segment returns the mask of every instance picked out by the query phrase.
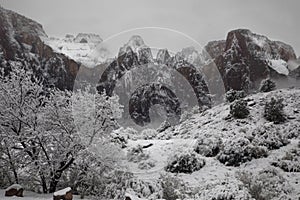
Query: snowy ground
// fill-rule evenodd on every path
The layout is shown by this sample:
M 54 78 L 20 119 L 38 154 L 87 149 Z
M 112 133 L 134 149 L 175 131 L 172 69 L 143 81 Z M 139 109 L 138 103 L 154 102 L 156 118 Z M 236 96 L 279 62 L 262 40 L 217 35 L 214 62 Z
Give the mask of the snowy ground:
M 175 130 L 167 130 L 158 136 L 164 135 L 166 139 L 156 138 L 148 140 L 142 138 L 129 140 L 128 145 L 124 150 L 126 152 L 134 147 L 138 145 L 144 146 L 150 144 L 154 144 L 143 151 L 149 155 L 148 161 L 156 164 L 150 169 L 140 169 L 138 166 L 141 162 L 128 162 L 129 169 L 133 172 L 138 179 L 151 182 L 157 181 L 162 173 L 166 173 L 164 169 L 167 163 L 168 158 L 178 152 L 182 152 L 192 150 L 198 138 L 202 136 L 214 136 L 221 137 L 224 142 L 240 137 L 244 138 L 248 135 L 250 135 L 258 129 L 263 127 L 271 131 L 278 131 L 284 135 L 297 135 L 291 137 L 289 144 L 278 149 L 268 151 L 269 155 L 264 158 L 254 159 L 237 167 L 227 166 L 218 161 L 216 157 L 204 157 L 206 164 L 202 169 L 191 174 L 186 174 L 180 173 L 175 176 L 185 182 L 189 187 L 200 189 L 205 196 L 198 199 L 211 199 L 213 194 L 226 191 L 231 192 L 238 192 L 236 199 L 245 199 L 243 191 L 248 191 L 241 188 L 242 183 L 237 177 L 237 172 L 244 171 L 250 172 L 254 174 L 261 172 L 267 169 L 275 169 L 285 181 L 283 187 L 290 191 L 283 199 L 287 197 L 294 199 L 300 198 L 300 172 L 284 172 L 281 168 L 272 166 L 271 163 L 283 157 L 290 149 L 299 149 L 300 121 L 300 89 L 284 89 L 266 93 L 259 93 L 245 98 L 250 104 L 250 116 L 246 119 L 226 119 L 229 113 L 229 103 L 224 103 L 202 113 L 191 116 L 189 120 L 187 120 L 176 127 Z M 266 101 L 272 97 L 280 97 L 284 98 L 285 109 L 288 119 L 285 123 L 276 125 L 271 122 L 266 121 L 263 117 L 263 107 Z M 277 190 L 284 190 L 282 187 Z
M 39 194 L 28 191 L 25 190 L 23 194 L 25 196 L 21 198 L 19 197 L 6 197 L 4 196 L 5 192 L 5 190 L 0 190 L 0 199 L 3 200 L 53 200 L 53 194 Z M 79 200 L 80 198 L 79 196 L 75 195 L 73 196 L 73 200 Z M 90 200 L 86 198 L 82 200 Z

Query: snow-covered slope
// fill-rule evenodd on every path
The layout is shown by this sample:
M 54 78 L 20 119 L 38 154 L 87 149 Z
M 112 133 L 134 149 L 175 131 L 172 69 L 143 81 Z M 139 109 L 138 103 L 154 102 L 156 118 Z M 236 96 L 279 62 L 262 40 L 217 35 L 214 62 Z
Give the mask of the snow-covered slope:
M 129 138 L 127 146 L 124 150 L 129 156 L 132 149 L 144 146 L 143 155 L 134 161 L 128 161 L 128 166 L 137 178 L 150 185 L 157 194 L 163 189 L 156 186 L 157 182 L 161 181 L 161 175 L 166 174 L 175 177 L 181 181 L 185 186 L 182 192 L 179 187 L 173 186 L 177 192 L 184 193 L 193 199 L 202 199 L 204 200 L 224 197 L 224 199 L 241 199 L 252 199 L 253 191 L 246 184 L 250 177 L 254 180 L 254 184 L 258 184 L 259 180 L 263 184 L 269 184 L 279 192 L 273 197 L 269 196 L 269 199 L 298 199 L 300 196 L 300 173 L 292 170 L 297 165 L 297 161 L 300 157 L 289 158 L 291 171 L 287 171 L 275 164 L 285 160 L 283 159 L 292 152 L 300 151 L 300 104 L 299 100 L 300 96 L 300 89 L 286 89 L 278 90 L 267 93 L 259 93 L 245 98 L 248 102 L 250 110 L 250 116 L 245 119 L 240 119 L 228 118 L 229 112 L 229 103 L 224 103 L 202 113 L 192 115 L 185 121 L 179 125 L 159 133 L 154 130 L 145 130 L 139 134 L 129 129 L 121 130 L 122 134 L 126 133 Z M 255 159 L 242 163 L 237 167 L 227 166 L 219 161 L 217 157 L 206 157 L 202 156 L 206 163 L 203 168 L 190 174 L 183 173 L 173 174 L 165 171 L 168 160 L 177 153 L 182 153 L 194 150 L 195 145 L 200 138 L 220 138 L 224 146 L 219 148 L 229 148 L 239 151 L 242 147 L 238 145 L 238 141 L 249 140 L 251 145 L 260 145 L 256 148 L 263 148 L 267 149 L 267 156 Z M 283 102 L 285 106 L 284 111 L 288 118 L 286 122 L 282 124 L 274 124 L 264 119 L 263 112 L 265 103 L 271 99 L 271 97 L 284 98 Z M 137 193 L 149 199 L 154 199 L 154 195 L 136 188 Z M 262 191 L 257 191 L 257 195 L 266 195 L 271 189 L 266 185 Z M 265 145 L 269 144 L 273 145 L 277 143 L 281 145 L 277 148 L 273 148 Z M 289 142 L 282 144 L 280 137 L 286 138 Z M 261 133 L 264 138 L 250 140 L 250 138 L 260 138 Z M 280 138 L 276 138 L 279 134 Z

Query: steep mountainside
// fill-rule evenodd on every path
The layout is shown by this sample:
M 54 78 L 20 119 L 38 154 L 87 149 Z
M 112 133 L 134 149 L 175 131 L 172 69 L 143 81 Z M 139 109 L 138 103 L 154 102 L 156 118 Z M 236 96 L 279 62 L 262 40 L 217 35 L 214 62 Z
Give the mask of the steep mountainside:
M 261 80 L 268 77 L 275 79 L 285 79 L 289 75 L 289 71 L 287 61 L 296 59 L 296 56 L 292 47 L 284 43 L 277 41 L 270 41 L 267 37 L 253 33 L 249 30 L 243 29 L 239 29 L 228 32 L 224 52 L 220 55 L 216 57 L 215 61 L 223 77 L 224 82 L 227 89 L 231 88 L 239 90 L 243 89 L 247 90 L 252 88 L 256 88 Z M 214 52 L 213 49 L 209 52 Z M 214 57 L 215 53 L 211 56 Z
M 225 50 L 226 42 L 225 40 L 222 40 L 218 41 L 214 41 L 208 42 L 208 44 L 204 47 L 205 51 L 209 54 L 212 59 L 214 59 L 223 54 L 224 50 Z
M 16 13 L 0 7 L 0 66 L 8 71 L 11 66 L 16 65 L 31 68 L 38 76 L 43 77 L 47 85 L 54 85 L 61 89 L 72 89 L 73 85 L 79 66 L 76 62 L 66 57 L 65 55 L 56 53 L 48 46 L 43 43 L 40 37 L 47 37 L 41 25 L 36 22 Z

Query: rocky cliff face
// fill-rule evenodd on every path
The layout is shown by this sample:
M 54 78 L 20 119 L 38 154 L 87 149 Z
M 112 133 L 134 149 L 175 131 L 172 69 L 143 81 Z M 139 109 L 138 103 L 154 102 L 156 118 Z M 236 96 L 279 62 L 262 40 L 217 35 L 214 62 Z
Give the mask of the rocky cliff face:
M 205 50 L 209 55 L 211 59 L 214 59 L 223 54 L 224 50 L 225 50 L 226 42 L 225 40 L 221 40 L 217 41 L 213 41 L 209 42 L 208 43 L 204 48 Z
M 211 45 L 207 48 L 211 53 L 214 58 L 216 55 L 215 62 L 218 67 L 220 72 L 222 75 L 224 83 L 227 89 L 233 89 L 240 90 L 242 89 L 247 90 L 253 88 L 257 88 L 260 81 L 263 79 L 268 77 L 276 79 L 284 79 L 289 75 L 289 71 L 287 63 L 290 60 L 296 59 L 296 56 L 292 47 L 284 43 L 277 41 L 271 41 L 266 37 L 261 35 L 255 34 L 248 30 L 244 29 L 239 29 L 229 32 L 226 39 L 224 52 L 220 56 L 216 56 L 220 53 L 216 50 L 209 48 L 214 45 Z M 218 46 L 218 44 L 216 49 L 220 49 Z
M 79 66 L 76 62 L 68 58 L 64 55 L 55 53 L 49 46 L 45 45 L 41 39 L 41 37 L 47 37 L 41 25 L 36 22 L 16 13 L 0 7 L 0 63 L 1 67 L 7 70 L 17 62 L 25 67 L 33 70 L 38 76 L 43 77 L 46 85 L 53 85 L 61 89 L 72 89 L 73 85 Z
M 193 48 L 187 48 L 183 50 L 175 55 L 171 56 L 167 49 L 158 50 L 156 58 L 153 58 L 151 49 L 146 45 L 140 36 L 132 36 L 129 40 L 119 51 L 118 58 L 109 63 L 101 77 L 98 84 L 97 89 L 101 92 L 105 91 L 108 95 L 112 95 L 118 83 L 120 102 L 123 102 L 125 106 L 130 102 L 129 113 L 126 113 L 127 109 L 125 107 L 125 116 L 130 116 L 138 125 L 144 125 L 150 122 L 148 109 L 155 104 L 161 104 L 166 109 L 168 114 L 173 113 L 180 115 L 178 111 L 178 107 L 167 103 L 177 102 L 176 98 L 181 99 L 180 103 L 187 104 L 192 101 L 193 97 L 188 95 L 193 94 L 196 99 L 196 105 L 207 107 L 211 107 L 211 100 L 208 94 L 208 88 L 202 75 L 191 62 L 196 63 L 202 63 L 202 58 L 198 52 Z M 174 92 L 174 95 L 160 95 L 164 93 L 169 94 L 165 87 Z M 149 94 L 138 99 L 136 95 L 136 91 L 141 91 L 137 94 Z M 159 87 L 152 87 L 154 83 L 161 83 Z M 189 83 L 189 88 L 184 85 Z M 141 100 L 146 98 L 146 102 Z M 152 91 L 153 88 L 157 89 Z M 163 90 L 159 91 L 162 87 Z

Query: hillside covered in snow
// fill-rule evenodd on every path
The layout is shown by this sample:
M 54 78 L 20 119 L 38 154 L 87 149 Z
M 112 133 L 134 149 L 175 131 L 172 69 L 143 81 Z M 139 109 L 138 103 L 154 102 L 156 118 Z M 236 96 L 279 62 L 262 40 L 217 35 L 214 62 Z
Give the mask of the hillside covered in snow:
M 136 194 L 147 199 L 155 199 L 173 195 L 181 199 L 241 199 L 298 199 L 300 195 L 299 185 L 300 177 L 300 104 L 298 100 L 300 96 L 300 89 L 286 89 L 278 90 L 267 93 L 258 93 L 244 98 L 248 103 L 250 114 L 246 119 L 236 119 L 230 116 L 230 103 L 224 103 L 202 113 L 189 115 L 181 124 L 163 131 L 147 129 L 139 133 L 131 129 L 122 129 L 115 132 L 117 136 L 127 138 L 124 151 L 127 155 L 129 169 L 137 178 L 138 185 L 132 187 Z M 284 111 L 287 120 L 283 123 L 275 124 L 263 118 L 265 105 L 269 102 L 272 97 L 279 99 L 283 97 Z M 193 166 L 195 161 L 194 157 L 198 157 L 204 164 L 191 171 L 187 170 L 189 165 Z M 173 172 L 167 169 L 169 165 L 179 169 Z M 165 185 L 161 185 L 161 181 L 166 181 Z

